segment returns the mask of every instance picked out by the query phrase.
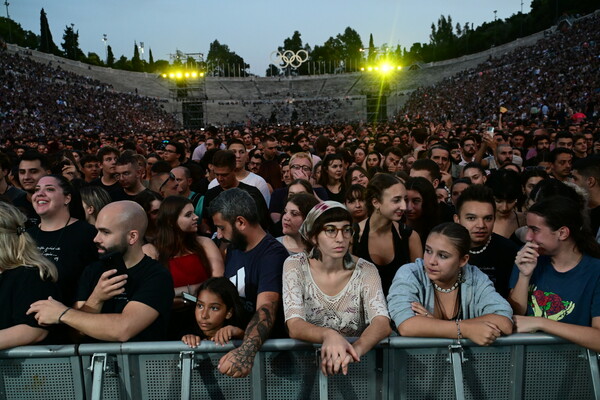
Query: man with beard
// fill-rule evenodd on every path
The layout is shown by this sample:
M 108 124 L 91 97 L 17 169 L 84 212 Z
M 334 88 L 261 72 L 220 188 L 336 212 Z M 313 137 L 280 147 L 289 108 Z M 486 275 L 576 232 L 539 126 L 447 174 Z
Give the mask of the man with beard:
M 474 137 L 469 135 L 462 138 L 460 142 L 461 152 L 461 160 L 460 165 L 464 166 L 465 165 L 471 162 L 474 162 L 474 158 L 477 151 L 477 143 Z
M 105 206 L 100 212 L 96 221 L 97 235 L 94 239 L 101 260 L 88 266 L 84 271 L 81 277 L 74 307 L 68 307 L 51 298 L 33 303 L 26 314 L 34 313 L 39 325 L 65 324 L 80 332 L 97 340 L 115 342 L 165 340 L 169 316 L 174 296 L 172 279 L 167 269 L 156 261 L 145 255 L 142 250 L 143 239 L 147 225 L 147 217 L 142 207 L 131 201 L 118 201 Z M 102 260 L 103 256 L 114 253 L 118 254 L 117 258 L 122 258 L 122 263 Z M 117 269 L 119 263 L 126 273 Z
M 456 201 L 456 213 L 453 220 L 469 230 L 471 241 L 471 245 L 469 263 L 476 266 L 482 271 L 487 274 L 498 292 L 504 297 L 508 297 L 508 283 L 518 248 L 514 242 L 493 232 L 496 209 L 495 201 L 492 189 L 483 185 L 472 185 L 465 189 Z
M 248 193 L 238 188 L 232 188 L 221 193 L 211 203 L 209 211 L 217 230 L 218 238 L 229 243 L 225 264 L 225 276 L 234 283 L 244 304 L 245 311 L 252 316 L 246 329 L 243 343 L 238 347 L 221 358 L 218 368 L 221 373 L 234 377 L 245 377 L 250 373 L 255 356 L 275 325 L 275 320 L 278 319 L 278 327 L 282 328 L 281 308 L 282 272 L 283 264 L 288 255 L 286 248 L 262 228 L 259 222 L 259 218 L 254 201 Z

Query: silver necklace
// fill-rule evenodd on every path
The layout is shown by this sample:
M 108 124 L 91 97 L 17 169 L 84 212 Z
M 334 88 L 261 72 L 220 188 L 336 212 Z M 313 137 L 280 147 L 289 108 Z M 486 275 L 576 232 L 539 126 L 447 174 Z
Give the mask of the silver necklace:
M 432 281 L 433 286 L 436 291 L 443 293 L 448 293 L 452 292 L 458 288 L 462 279 L 462 272 L 459 272 L 458 278 L 457 279 L 453 286 L 447 289 L 443 288 L 442 288 Z
M 491 233 L 486 243 L 482 249 L 476 251 L 472 250 L 469 250 L 469 253 L 475 255 L 483 253 L 487 248 L 491 241 L 492 237 Z

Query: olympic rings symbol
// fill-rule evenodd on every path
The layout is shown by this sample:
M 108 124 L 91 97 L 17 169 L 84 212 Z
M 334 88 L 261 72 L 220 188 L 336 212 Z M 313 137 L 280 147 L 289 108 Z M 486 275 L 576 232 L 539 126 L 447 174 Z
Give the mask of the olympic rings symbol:
M 289 50 L 284 50 L 283 52 L 275 51 L 271 53 L 271 59 L 273 63 L 278 65 L 283 68 L 290 67 L 294 69 L 299 68 L 302 64 L 308 60 L 308 51 L 301 49 L 296 52 Z

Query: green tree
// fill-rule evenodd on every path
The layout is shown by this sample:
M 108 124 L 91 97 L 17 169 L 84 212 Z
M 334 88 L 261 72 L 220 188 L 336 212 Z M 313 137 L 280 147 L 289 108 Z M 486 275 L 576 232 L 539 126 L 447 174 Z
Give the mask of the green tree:
M 63 49 L 63 53 L 66 58 L 73 60 L 85 61 L 85 56 L 79 47 L 78 38 L 79 36 L 78 31 L 74 31 L 74 24 L 69 25 L 71 26 L 66 26 L 63 36 L 63 42 L 60 44 Z
M 362 61 L 362 51 L 363 45 L 359 34 L 354 29 L 347 27 L 342 35 L 340 33 L 337 37 L 341 44 L 341 56 L 345 63 L 346 71 L 350 72 L 357 71 Z
M 376 56 L 376 51 L 372 34 L 371 33 L 369 38 L 368 53 L 368 63 L 370 64 L 374 63 Z
M 161 59 L 154 61 L 154 71 L 152 72 L 165 72 L 169 69 L 170 65 L 168 61 L 166 60 L 159 60 Z
M 279 67 L 273 64 L 269 64 L 268 68 L 266 70 L 265 74 L 267 77 L 280 76 L 282 73 Z
M 152 52 L 152 50 L 150 47 L 149 52 L 149 59 L 146 70 L 148 71 L 146 72 L 154 72 L 155 70 L 154 60 Z
M 119 60 L 114 63 L 114 68 L 117 69 L 132 71 L 132 66 L 131 61 L 127 59 L 123 54 L 119 59 Z
M 40 14 L 40 42 L 39 49 L 41 52 L 50 53 L 56 55 L 62 55 L 60 51 L 54 42 L 52 36 L 46 14 L 42 7 Z
M 224 44 L 220 44 L 218 40 L 216 40 L 210 44 L 209 51 L 207 55 L 207 62 L 211 67 L 211 73 L 216 76 L 225 76 L 229 77 L 236 76 L 248 76 L 247 70 L 250 66 L 244 62 L 244 59 L 229 49 L 228 45 Z
M 115 57 L 113 53 L 112 49 L 110 45 L 108 45 L 107 48 L 107 57 L 106 64 L 107 66 L 112 68 L 114 66 L 115 62 Z
M 134 48 L 133 57 L 131 61 L 131 66 L 133 71 L 140 72 L 144 71 L 143 70 L 143 64 L 141 59 L 139 53 L 137 42 L 134 42 Z
M 93 52 L 88 52 L 87 57 L 87 63 L 98 66 L 104 66 L 104 64 L 98 54 Z
M 32 49 L 37 49 L 39 46 L 39 37 L 32 32 L 23 29 L 21 25 L 10 19 L 4 17 L 0 17 L 0 37 L 4 38 L 9 43 L 13 43 L 23 47 L 26 47 Z

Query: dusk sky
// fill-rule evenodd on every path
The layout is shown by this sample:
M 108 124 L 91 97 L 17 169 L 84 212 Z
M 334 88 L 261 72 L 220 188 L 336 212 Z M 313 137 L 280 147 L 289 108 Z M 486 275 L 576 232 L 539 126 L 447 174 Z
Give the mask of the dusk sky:
M 472 22 L 476 26 L 486 21 L 493 21 L 495 9 L 499 20 L 520 12 L 521 0 L 500 1 L 482 0 L 427 0 L 423 1 L 387 0 L 324 0 L 320 1 L 308 0 L 290 2 L 268 0 L 211 2 L 184 0 L 177 1 L 139 0 L 9 0 L 9 16 L 25 29 L 40 33 L 40 9 L 45 8 L 55 43 L 60 47 L 65 26 L 73 23 L 79 32 L 80 47 L 85 52 L 96 52 L 104 60 L 105 50 L 101 35 L 106 34 L 116 59 L 123 54 L 132 58 L 134 41 L 144 42 L 146 61 L 151 47 L 154 59 L 169 59 L 169 54 L 178 49 L 186 53 L 208 53 L 209 44 L 216 39 L 222 44 L 226 44 L 251 66 L 250 72 L 264 76 L 272 52 L 297 30 L 301 33 L 303 41 L 311 46 L 323 44 L 328 38 L 344 31 L 349 26 L 357 30 L 366 48 L 371 32 L 377 47 L 384 43 L 394 47 L 398 44 L 409 49 L 414 42 L 428 43 L 432 25 L 442 15 L 451 15 L 454 23 Z M 530 12 L 530 0 L 523 0 L 523 12 Z M 6 9 L 2 3 L 2 16 L 6 16 Z

